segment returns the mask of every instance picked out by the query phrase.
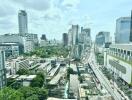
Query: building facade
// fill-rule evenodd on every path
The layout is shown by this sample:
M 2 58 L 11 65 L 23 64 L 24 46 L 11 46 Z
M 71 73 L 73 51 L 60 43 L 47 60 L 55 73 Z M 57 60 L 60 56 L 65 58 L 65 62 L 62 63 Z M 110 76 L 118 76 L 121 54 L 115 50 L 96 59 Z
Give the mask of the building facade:
M 110 72 L 114 73 L 115 77 L 118 78 L 118 77 L 122 79 L 123 81 L 124 79 L 124 82 L 130 85 L 132 85 L 132 44 L 114 44 L 109 46 L 111 47 L 105 51 L 104 54 L 104 66 L 106 66 L 106 68 L 110 70 Z
M 72 46 L 73 44 L 73 37 L 72 30 L 71 27 L 68 31 L 68 46 Z
M 130 42 L 132 42 L 132 10 L 131 12 L 131 21 L 130 32 Z
M 23 45 L 22 45 L 18 43 L 0 43 L 0 50 L 1 50 L 5 51 L 5 56 L 6 58 L 11 57 L 18 57 L 20 53 L 21 54 L 24 53 L 24 49 Z
M 73 45 L 77 45 L 79 40 L 78 38 L 79 32 L 79 25 L 72 25 L 72 32 L 73 38 L 72 36 L 73 40 L 72 38 L 73 42 Z
M 100 32 L 96 35 L 96 39 L 95 40 L 96 45 L 102 46 L 106 43 L 110 42 L 110 32 L 106 32 L 102 31 Z
M 19 30 L 19 34 L 22 36 L 26 34 L 27 32 L 28 34 L 28 20 L 26 11 L 22 10 L 20 10 L 18 14 L 18 18 Z
M 130 41 L 130 29 L 131 17 L 122 17 L 116 20 L 116 26 L 115 39 L 115 43 L 121 44 L 122 43 L 129 43 Z
M 67 33 L 63 33 L 63 45 L 66 46 L 68 45 L 68 34 Z
M 0 89 L 4 87 L 6 84 L 6 77 L 5 64 L 5 56 L 4 51 L 0 51 Z

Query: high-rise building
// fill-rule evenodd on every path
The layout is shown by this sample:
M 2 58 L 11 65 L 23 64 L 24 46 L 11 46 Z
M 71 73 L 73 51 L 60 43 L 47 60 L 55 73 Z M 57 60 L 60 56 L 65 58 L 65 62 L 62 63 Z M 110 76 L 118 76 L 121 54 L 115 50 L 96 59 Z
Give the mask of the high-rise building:
M 73 41 L 73 45 L 77 45 L 79 40 L 78 38 L 79 32 L 79 25 L 72 25 L 72 29 Z
M 67 33 L 63 33 L 63 45 L 66 46 L 68 45 L 68 34 Z
M 19 33 L 22 37 L 23 36 L 27 33 L 28 33 L 28 22 L 27 15 L 26 11 L 22 10 L 20 10 L 18 14 L 18 19 L 19 29 Z
M 46 36 L 47 35 L 43 34 L 42 33 L 41 40 L 47 40 Z
M 106 43 L 111 42 L 110 39 L 110 32 L 106 32 L 102 31 L 100 32 L 96 35 L 96 39 L 95 40 L 96 44 L 102 46 Z
M 91 36 L 90 31 L 91 33 L 90 28 L 85 28 L 81 27 L 81 33 L 79 35 L 79 40 L 80 42 L 88 45 L 89 47 L 91 44 Z
M 73 40 L 72 29 L 69 29 L 68 34 L 68 46 L 72 46 L 73 44 Z
M 130 26 L 131 18 L 129 17 L 122 17 L 116 20 L 116 26 L 115 39 L 115 43 L 119 43 L 120 44 L 125 43 L 129 43 L 130 41 Z
M 130 42 L 132 42 L 132 10 L 131 12 L 131 21 L 130 32 Z
M 41 38 L 40 39 L 40 47 L 43 47 L 48 46 L 49 41 L 47 39 L 45 34 L 42 34 Z
M 3 88 L 6 84 L 6 76 L 5 63 L 5 56 L 4 51 L 0 51 L 0 88 Z
M 91 33 L 90 35 L 91 31 L 90 28 L 84 28 L 86 29 L 82 29 L 82 33 L 84 33 L 88 36 L 86 37 L 91 37 Z

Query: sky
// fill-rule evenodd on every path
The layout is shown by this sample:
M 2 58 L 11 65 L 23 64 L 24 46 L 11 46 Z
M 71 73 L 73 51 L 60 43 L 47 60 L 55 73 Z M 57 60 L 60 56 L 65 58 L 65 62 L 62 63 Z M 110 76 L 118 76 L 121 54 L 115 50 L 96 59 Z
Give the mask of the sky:
M 52 39 L 57 38 L 55 39 L 61 40 L 62 36 L 62 33 L 67 33 L 72 24 L 77 24 L 84 27 L 85 28 L 91 28 L 91 35 L 94 40 L 96 34 L 100 31 L 106 31 L 110 32 L 112 37 L 114 36 L 115 31 L 116 19 L 120 17 L 124 17 L 129 16 L 132 9 L 132 0 L 0 0 L 0 34 L 13 33 L 18 33 L 18 11 L 21 10 L 26 10 L 26 11 L 28 15 L 28 32 L 38 34 L 39 36 L 42 34 L 46 34 L 46 35 L 48 39 Z

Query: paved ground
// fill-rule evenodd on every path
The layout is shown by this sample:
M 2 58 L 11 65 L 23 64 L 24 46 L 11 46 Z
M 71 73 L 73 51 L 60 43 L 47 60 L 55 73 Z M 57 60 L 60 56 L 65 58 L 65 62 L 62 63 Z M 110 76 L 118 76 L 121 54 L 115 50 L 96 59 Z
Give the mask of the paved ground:
M 115 100 L 122 100 L 122 96 L 118 93 L 116 89 L 112 89 L 110 82 L 108 80 L 99 69 L 95 61 L 95 57 L 93 49 L 90 55 L 89 62 L 88 62 L 93 70 L 97 77 L 101 83 L 101 84 L 105 86 L 105 87 L 113 97 Z
M 79 83 L 78 79 L 78 75 L 76 74 L 73 75 L 72 73 L 70 76 L 70 88 L 74 93 L 77 98 L 78 92 L 78 87 Z M 75 71 L 77 71 L 76 65 L 75 64 L 71 64 L 70 67 Z

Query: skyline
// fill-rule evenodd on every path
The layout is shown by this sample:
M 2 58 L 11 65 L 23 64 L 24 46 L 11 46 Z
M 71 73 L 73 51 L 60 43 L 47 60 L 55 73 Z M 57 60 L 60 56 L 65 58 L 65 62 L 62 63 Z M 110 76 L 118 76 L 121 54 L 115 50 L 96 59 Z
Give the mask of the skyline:
M 4 0 L 0 5 L 1 12 L 0 13 L 0 34 L 11 33 L 18 33 L 18 11 L 25 9 L 28 15 L 28 27 L 29 33 L 34 33 L 39 35 L 39 38 L 41 34 L 46 34 L 47 38 L 51 39 L 56 38 L 60 40 L 63 38 L 59 36 L 61 35 L 62 37 L 62 34 L 68 32 L 68 30 L 71 26 L 73 24 L 80 24 L 78 25 L 83 26 L 86 28 L 91 28 L 91 33 L 92 39 L 96 37 L 94 36 L 100 31 L 109 31 L 113 37 L 115 31 L 116 21 L 119 17 L 125 17 L 130 16 L 131 7 L 132 1 L 130 0 L 121 0 L 115 1 L 113 0 L 105 2 L 105 0 L 100 0 L 100 2 L 96 2 L 95 0 L 90 1 L 86 0 L 58 0 L 25 0 L 27 1 L 19 0 Z M 8 19 L 13 19 L 11 20 Z

